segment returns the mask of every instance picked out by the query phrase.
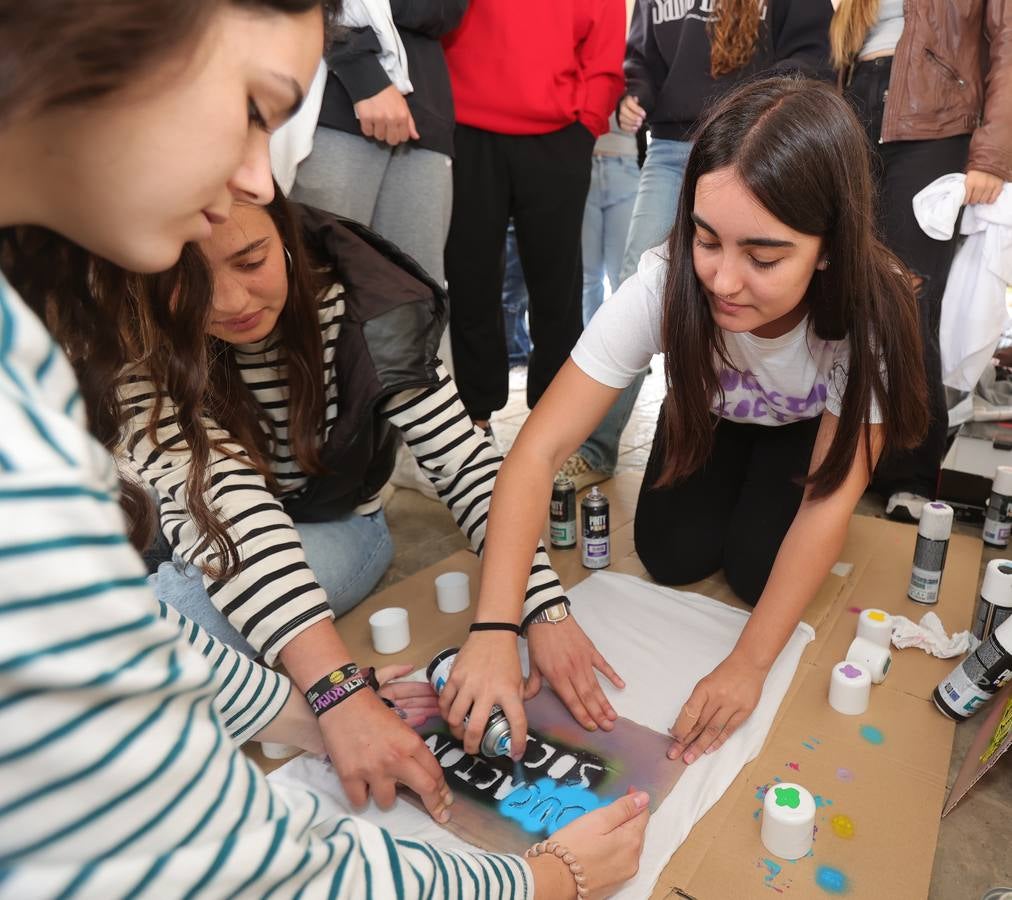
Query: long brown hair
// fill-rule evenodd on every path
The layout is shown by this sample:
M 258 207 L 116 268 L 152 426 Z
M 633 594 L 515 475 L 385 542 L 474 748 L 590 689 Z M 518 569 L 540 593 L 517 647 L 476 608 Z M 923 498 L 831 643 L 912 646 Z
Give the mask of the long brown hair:
M 214 562 L 206 570 L 215 577 L 229 578 L 239 571 L 242 559 L 225 523 L 207 501 L 211 477 L 208 467 L 214 451 L 239 459 L 256 470 L 276 495 L 281 491 L 270 465 L 276 442 L 271 423 L 241 376 L 231 345 L 207 333 L 212 309 L 213 278 L 201 249 L 188 243 L 174 268 L 155 275 L 129 274 L 95 257 L 68 258 L 62 269 L 76 268 L 89 285 L 84 303 L 47 303 L 40 311 L 77 371 L 92 433 L 113 453 L 123 448 L 126 424 L 135 411 L 120 399 L 127 379 L 141 378 L 154 386 L 143 432 L 162 453 L 185 453 L 190 457 L 185 493 L 186 509 Z M 325 409 L 323 353 L 318 316 L 318 297 L 331 271 L 308 256 L 299 225 L 279 189 L 273 201 L 265 208 L 291 258 L 287 299 L 278 321 L 279 369 L 288 383 L 288 432 L 294 456 L 304 474 L 322 474 L 325 470 L 320 458 Z M 126 509 L 134 535 L 144 536 L 146 506 L 131 495 Z M 10 280 L 34 306 L 39 293 L 14 265 Z M 168 419 L 175 423 L 183 440 L 167 446 L 159 442 L 158 431 Z M 224 435 L 216 436 L 209 425 L 212 421 Z M 63 241 L 63 252 L 77 250 Z M 23 251 L 46 249 L 26 246 Z
M 708 20 L 707 27 L 711 45 L 711 74 L 715 78 L 728 74 L 746 66 L 754 54 L 758 40 L 763 10 L 767 5 L 763 0 L 716 0 L 715 15 Z
M 63 106 L 96 101 L 126 86 L 137 74 L 197 41 L 218 8 L 229 5 L 294 14 L 322 7 L 328 32 L 334 33 L 342 0 L 102 0 L 0 0 L 0 127 Z M 21 226 L 0 229 L 0 266 L 25 299 L 54 331 L 55 338 L 68 348 L 78 376 L 91 432 L 110 450 L 118 445 L 122 414 L 116 396 L 123 365 L 135 356 L 134 336 L 144 320 L 138 307 L 138 287 L 130 275 L 44 228 Z M 129 479 L 121 479 L 121 500 L 135 547 L 148 544 L 155 524 L 146 493 Z M 208 276 L 188 256 L 178 273 L 182 282 L 198 284 Z
M 717 366 L 734 369 L 692 264 L 693 210 L 697 182 L 704 174 L 730 167 L 765 209 L 786 225 L 802 233 L 822 237 L 830 266 L 814 273 L 806 294 L 810 331 L 822 341 L 849 341 L 850 363 L 838 428 L 823 462 L 809 479 L 812 497 L 824 497 L 838 488 L 850 470 L 873 397 L 882 411 L 885 451 L 917 446 L 927 429 L 928 413 L 915 301 L 909 277 L 901 263 L 875 235 L 869 153 L 864 131 L 846 102 L 826 84 L 800 78 L 776 77 L 744 84 L 722 99 L 701 128 L 689 157 L 674 225 L 667 243 L 668 269 L 663 292 L 663 348 L 668 389 L 661 435 L 666 458 L 657 485 L 668 485 L 696 471 L 708 458 L 713 442 L 713 403 L 724 399 Z M 864 453 L 871 469 L 871 442 L 865 429 Z
M 835 69 L 841 70 L 851 65 L 864 44 L 868 32 L 877 19 L 881 0 L 842 0 L 833 15 L 829 31 L 831 54 L 831 59 Z

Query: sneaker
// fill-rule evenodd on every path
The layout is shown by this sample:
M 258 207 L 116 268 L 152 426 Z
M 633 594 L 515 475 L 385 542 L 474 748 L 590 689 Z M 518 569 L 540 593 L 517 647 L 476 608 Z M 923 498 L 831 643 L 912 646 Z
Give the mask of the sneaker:
M 578 453 L 573 453 L 564 463 L 558 473 L 568 477 L 573 481 L 577 491 L 589 486 L 605 481 L 610 477 L 607 473 L 594 469 L 587 460 Z
M 919 522 L 924 505 L 930 502 L 929 498 L 917 494 L 906 492 L 896 492 L 889 497 L 886 508 L 886 516 L 891 520 L 915 524 Z
M 508 388 L 510 392 L 521 391 L 526 390 L 528 370 L 526 364 L 512 366 L 509 370 L 508 377 L 509 386 Z
M 398 487 L 414 490 L 431 500 L 439 500 L 439 496 L 431 482 L 425 475 L 411 452 L 405 444 L 401 443 L 397 451 L 395 466 L 388 483 Z

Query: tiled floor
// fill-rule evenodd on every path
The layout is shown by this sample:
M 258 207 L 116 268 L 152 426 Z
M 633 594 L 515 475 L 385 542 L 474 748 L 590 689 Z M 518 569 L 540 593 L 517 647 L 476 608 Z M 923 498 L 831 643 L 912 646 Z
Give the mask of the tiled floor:
M 1012 754 L 1001 762 L 975 787 L 973 792 L 942 823 L 932 876 L 931 900 L 977 900 L 990 888 L 1001 885 L 1012 891 Z M 379 587 L 386 587 L 468 545 L 445 507 L 410 490 L 398 489 L 387 504 L 387 515 L 396 548 L 394 562 Z M 662 369 L 658 360 L 644 387 L 620 445 L 619 470 L 644 469 L 664 388 Z M 511 391 L 507 406 L 491 418 L 496 438 L 503 450 L 508 451 L 528 414 L 523 390 Z M 957 727 L 948 784 L 952 783 L 976 730 L 973 722 Z M 858 506 L 858 514 L 880 516 L 885 512 L 881 499 L 868 494 Z M 956 523 L 957 532 L 979 535 L 979 529 Z M 985 549 L 984 563 L 1000 554 Z

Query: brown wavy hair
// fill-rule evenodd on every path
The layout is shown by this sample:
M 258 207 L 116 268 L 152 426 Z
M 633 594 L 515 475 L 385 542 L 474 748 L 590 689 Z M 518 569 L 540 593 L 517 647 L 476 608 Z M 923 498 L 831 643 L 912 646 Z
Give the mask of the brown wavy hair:
M 717 367 L 734 368 L 693 265 L 692 246 L 695 228 L 691 218 L 698 180 L 708 173 L 730 167 L 765 209 L 790 228 L 822 238 L 830 266 L 814 273 L 806 293 L 810 333 L 824 341 L 849 341 L 850 361 L 838 427 L 823 463 L 808 478 L 812 498 L 826 497 L 838 488 L 849 473 L 863 432 L 865 457 L 871 471 L 870 431 L 863 428 L 873 398 L 881 409 L 885 451 L 915 447 L 924 437 L 929 419 L 915 299 L 908 272 L 876 235 L 869 151 L 864 131 L 847 103 L 829 85 L 797 77 L 775 77 L 747 83 L 724 97 L 702 125 L 689 156 L 673 229 L 667 241 L 668 268 L 663 291 L 662 345 L 668 387 L 659 433 L 665 455 L 657 486 L 670 485 L 699 469 L 710 455 L 716 421 L 711 409 L 725 400 Z
M 753 57 L 758 40 L 763 8 L 767 5 L 759 0 L 716 0 L 716 14 L 707 21 L 707 28 L 711 45 L 711 75 L 715 78 L 725 75 L 745 67 Z
M 0 0 L 0 126 L 62 107 L 96 101 L 119 90 L 141 72 L 198 41 L 214 13 L 225 4 L 291 14 L 322 8 L 329 38 L 335 33 L 342 0 L 101 0 Z M 21 295 L 54 331 L 54 337 L 67 348 L 77 372 L 91 433 L 110 450 L 118 446 L 122 419 L 117 394 L 123 366 L 136 356 L 145 321 L 164 312 L 140 310 L 140 291 L 135 278 L 50 231 L 40 227 L 18 226 L 0 229 L 0 266 Z M 133 544 L 142 549 L 150 540 L 156 522 L 146 493 L 129 479 L 121 479 L 121 498 Z M 177 271 L 182 282 L 195 288 L 191 295 L 196 303 L 207 272 L 191 259 L 192 251 L 186 251 Z M 186 374 L 173 369 L 174 387 Z M 202 334 L 193 347 L 203 346 Z
M 9 279 L 39 313 L 74 365 L 87 409 L 90 430 L 113 454 L 129 439 L 124 428 L 136 411 L 120 399 L 127 378 L 141 377 L 152 382 L 154 395 L 144 432 L 161 453 L 188 453 L 190 461 L 185 489 L 187 510 L 203 540 L 198 550 L 211 549 L 208 573 L 217 578 L 232 578 L 242 566 L 238 549 L 209 498 L 212 488 L 209 466 L 212 453 L 222 453 L 256 469 L 276 496 L 281 490 L 269 464 L 277 442 L 270 421 L 241 376 L 231 345 L 207 333 L 212 311 L 213 277 L 200 247 L 187 243 L 178 263 L 167 272 L 151 275 L 130 274 L 57 238 L 47 241 L 20 244 L 20 258 L 41 258 L 54 250 L 61 255 L 59 271 L 77 273 L 73 281 L 49 288 L 48 297 L 85 293 L 82 303 L 39 302 L 38 285 L 15 263 Z M 289 382 L 289 437 L 295 459 L 305 474 L 324 474 L 319 451 L 325 412 L 323 353 L 318 316 L 318 298 L 331 272 L 308 256 L 297 219 L 278 188 L 273 201 L 265 208 L 291 257 L 287 300 L 278 320 L 281 376 Z M 142 546 L 149 540 L 153 524 L 146 499 L 136 497 L 137 486 L 132 484 L 124 503 L 134 544 Z M 161 444 L 156 434 L 167 418 L 177 425 L 183 441 Z M 210 433 L 210 420 L 226 434 L 218 439 Z M 39 240 L 39 230 L 25 230 L 24 239 Z
M 831 53 L 831 60 L 835 69 L 843 70 L 852 64 L 863 45 L 869 31 L 877 19 L 881 0 L 841 0 L 832 18 L 829 32 Z

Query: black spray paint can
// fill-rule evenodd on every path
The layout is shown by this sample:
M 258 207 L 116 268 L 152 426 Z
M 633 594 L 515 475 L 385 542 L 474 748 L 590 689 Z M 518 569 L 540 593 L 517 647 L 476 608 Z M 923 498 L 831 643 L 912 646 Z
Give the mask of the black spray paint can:
M 973 634 L 981 641 L 987 640 L 997 627 L 1012 616 L 1012 560 L 1004 559 L 995 559 L 988 563 L 983 579 L 973 627 Z
M 989 638 L 985 641 L 944 679 L 934 690 L 932 698 L 937 708 L 948 717 L 958 721 L 971 717 L 999 690 L 1012 678 L 1012 619 L 1008 619 L 995 629 Z
M 508 720 L 498 705 L 494 705 L 484 731 L 479 750 L 482 755 L 489 757 L 510 755 L 511 739 Z M 437 695 L 442 693 L 460 648 L 449 648 L 442 651 L 431 660 L 426 671 L 427 677 Z M 469 719 L 465 717 L 465 725 Z
M 604 568 L 610 565 L 610 508 L 608 500 L 595 485 L 581 503 L 583 544 L 582 551 L 582 563 L 584 567 L 594 569 Z
M 576 492 L 574 482 L 567 476 L 559 473 L 554 480 L 550 506 L 550 542 L 553 547 L 561 549 L 570 549 L 575 547 L 577 542 L 576 501 Z
M 908 594 L 910 599 L 923 604 L 935 604 L 938 600 L 941 582 L 953 521 L 953 509 L 945 503 L 932 502 L 924 505 L 919 524 Z
M 1012 467 L 1000 466 L 996 469 L 985 517 L 982 536 L 984 543 L 1000 548 L 1007 548 L 1012 528 L 1012 478 Z

